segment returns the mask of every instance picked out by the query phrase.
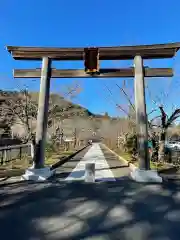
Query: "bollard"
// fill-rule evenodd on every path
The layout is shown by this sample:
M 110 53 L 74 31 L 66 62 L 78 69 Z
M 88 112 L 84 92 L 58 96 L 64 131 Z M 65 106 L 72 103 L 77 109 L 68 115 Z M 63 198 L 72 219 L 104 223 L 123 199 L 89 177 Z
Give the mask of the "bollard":
M 85 182 L 95 182 L 95 163 L 86 163 L 85 168 Z

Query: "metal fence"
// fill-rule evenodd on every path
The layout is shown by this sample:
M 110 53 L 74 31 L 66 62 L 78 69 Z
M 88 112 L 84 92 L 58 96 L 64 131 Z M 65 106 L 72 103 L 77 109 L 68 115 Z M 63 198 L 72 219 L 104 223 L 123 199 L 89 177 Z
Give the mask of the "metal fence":
M 10 162 L 14 160 L 21 160 L 25 158 L 23 157 L 30 157 L 31 155 L 31 145 L 29 144 L 20 144 L 22 145 L 17 145 L 2 147 L 0 147 L 0 165 L 2 165 L 6 163 Z

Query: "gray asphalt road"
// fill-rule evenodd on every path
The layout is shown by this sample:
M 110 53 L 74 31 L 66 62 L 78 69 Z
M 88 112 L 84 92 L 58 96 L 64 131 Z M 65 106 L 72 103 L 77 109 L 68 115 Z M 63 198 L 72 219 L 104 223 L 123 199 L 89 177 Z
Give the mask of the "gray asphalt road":
M 68 240 L 90 239 L 135 240 L 180 240 L 180 182 L 165 182 L 161 185 L 157 184 L 139 184 L 132 181 L 126 176 L 120 180 L 115 182 L 102 182 L 91 184 L 80 182 L 67 183 L 58 180 L 65 177 L 62 172 L 68 174 L 80 159 L 81 155 L 74 157 L 74 161 L 65 164 L 62 168 L 58 168 L 59 176 L 44 183 L 29 183 L 25 182 L 17 183 L 6 183 L 0 187 L 0 233 L 1 239 L 29 240 L 50 239 L 57 240 L 61 239 Z
M 1 239 L 15 239 L 19 240 L 46 239 L 51 239 L 55 240 L 64 239 L 74 240 L 83 239 L 99 239 L 152 240 L 168 240 L 170 239 L 179 240 L 180 236 L 180 185 L 172 182 L 161 185 L 152 185 L 138 184 L 127 179 L 122 181 L 107 183 L 86 184 L 78 182 L 72 183 L 53 182 L 37 184 L 30 184 L 24 183 L 7 185 L 0 189 L 0 229 Z

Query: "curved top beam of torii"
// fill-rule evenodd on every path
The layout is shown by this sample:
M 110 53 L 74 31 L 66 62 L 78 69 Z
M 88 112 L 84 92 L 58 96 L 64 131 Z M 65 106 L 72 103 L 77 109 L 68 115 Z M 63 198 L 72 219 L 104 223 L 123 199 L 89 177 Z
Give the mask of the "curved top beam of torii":
M 175 53 L 179 50 L 180 46 L 180 42 L 175 43 L 162 44 L 146 45 L 124 46 L 110 47 L 98 47 L 99 51 L 99 60 L 123 60 L 134 59 L 135 56 L 140 55 L 144 59 L 151 59 L 170 58 L 174 57 Z M 48 57 L 54 60 L 83 60 L 84 48 L 69 48 L 47 47 L 29 47 L 11 46 L 7 46 L 7 49 L 11 54 L 14 59 L 20 60 L 24 59 L 25 60 L 40 60 L 44 57 Z

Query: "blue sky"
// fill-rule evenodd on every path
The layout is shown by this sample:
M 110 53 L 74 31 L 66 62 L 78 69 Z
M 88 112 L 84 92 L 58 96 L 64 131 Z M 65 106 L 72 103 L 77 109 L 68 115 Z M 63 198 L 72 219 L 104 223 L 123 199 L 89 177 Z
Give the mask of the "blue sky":
M 180 0 L 174 0 L 170 1 L 154 0 L 149 1 L 143 0 L 136 1 L 104 0 L 93 0 L 89 1 L 75 0 L 55 0 L 51 1 L 37 0 L 26 1 L 22 0 L 0 0 L 0 7 L 0 79 L 1 83 L 0 88 L 13 90 L 22 87 L 26 84 L 30 90 L 39 90 L 39 80 L 26 79 L 26 80 L 12 79 L 12 68 L 27 68 L 40 67 L 40 62 L 17 61 L 13 60 L 4 47 L 8 45 L 31 46 L 55 46 L 59 47 L 96 46 L 102 46 L 148 44 L 174 42 L 180 42 L 180 32 L 179 27 L 180 17 L 179 13 L 180 5 Z M 75 101 L 92 111 L 102 113 L 106 111 L 111 115 L 123 115 L 115 108 L 114 101 L 126 107 L 126 101 L 114 84 L 122 85 L 123 79 L 56 79 L 51 81 L 51 91 L 56 92 L 61 92 L 67 84 L 70 85 L 75 81 L 79 83 L 83 90 Z M 152 67 L 174 67 L 175 71 L 175 76 L 171 79 L 148 79 L 148 84 L 153 100 L 158 96 L 162 99 L 162 92 L 167 92 L 168 96 L 164 97 L 164 102 L 170 114 L 172 104 L 180 105 L 179 96 L 180 86 L 180 53 L 172 60 L 167 60 L 145 61 L 145 64 Z M 112 61 L 108 62 L 102 62 L 102 67 L 119 67 L 132 66 L 132 61 Z M 83 62 L 74 63 L 70 62 L 64 62 L 58 63 L 54 62 L 52 66 L 62 68 L 83 68 Z M 129 92 L 133 93 L 133 79 L 127 80 L 127 87 Z M 147 104 L 148 112 L 152 107 L 152 101 L 147 93 Z M 109 96 L 105 86 L 111 87 L 113 94 L 113 99 Z

